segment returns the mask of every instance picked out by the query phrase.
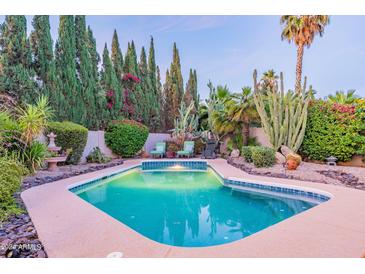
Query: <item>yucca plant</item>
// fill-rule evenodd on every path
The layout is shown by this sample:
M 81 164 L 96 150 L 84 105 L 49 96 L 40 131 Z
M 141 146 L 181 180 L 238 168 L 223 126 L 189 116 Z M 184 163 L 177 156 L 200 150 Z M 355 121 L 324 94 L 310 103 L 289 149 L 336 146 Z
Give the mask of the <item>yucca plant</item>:
M 47 97 L 43 96 L 38 99 L 35 105 L 27 104 L 24 108 L 20 107 L 17 108 L 18 117 L 17 121 L 19 126 L 19 130 L 21 131 L 21 138 L 25 143 L 29 145 L 35 138 L 41 134 L 46 127 L 50 117 L 52 117 L 53 113 L 52 109 L 49 106 Z

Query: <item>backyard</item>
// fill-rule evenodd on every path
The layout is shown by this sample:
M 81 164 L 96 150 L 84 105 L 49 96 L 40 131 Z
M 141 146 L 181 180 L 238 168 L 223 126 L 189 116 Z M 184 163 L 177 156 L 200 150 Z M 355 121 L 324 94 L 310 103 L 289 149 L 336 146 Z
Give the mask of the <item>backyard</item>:
M 288 88 L 283 73 L 270 68 L 265 71 L 251 70 L 251 84 L 233 93 L 226 84 L 203 83 L 209 89 L 205 97 L 198 89 L 199 69 L 184 68 L 177 43 L 172 42 L 172 59 L 163 78 L 158 64 L 154 37 L 150 36 L 148 49 L 143 46 L 137 56 L 135 41 L 130 41 L 125 52 L 121 50 L 117 30 L 113 32 L 110 50 L 106 42 L 100 55 L 92 29 L 86 22 L 86 16 L 59 16 L 57 40 L 53 44 L 49 16 L 32 16 L 32 30 L 27 32 L 27 17 L 18 15 L 5 17 L 0 30 L 0 258 L 163 257 L 365 257 L 365 91 L 339 90 L 323 97 L 303 74 L 303 53 L 311 50 L 309 46 L 321 42 L 331 21 L 328 15 L 287 15 L 279 17 L 282 43 L 289 42 L 296 51 L 295 85 Z

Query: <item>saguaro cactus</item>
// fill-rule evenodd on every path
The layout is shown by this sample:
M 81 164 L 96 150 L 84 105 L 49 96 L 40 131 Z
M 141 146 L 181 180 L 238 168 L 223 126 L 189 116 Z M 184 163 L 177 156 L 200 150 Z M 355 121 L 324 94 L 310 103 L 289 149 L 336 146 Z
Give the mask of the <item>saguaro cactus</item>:
M 261 120 L 264 131 L 269 138 L 270 142 L 275 150 L 278 150 L 281 145 L 285 145 L 296 152 L 299 148 L 303 140 L 306 126 L 308 105 L 311 96 L 306 90 L 306 77 L 304 80 L 304 84 L 301 92 L 297 94 L 290 90 L 284 93 L 283 73 L 280 73 L 280 90 L 276 87 L 272 90 L 263 90 L 257 80 L 257 71 L 255 70 L 253 75 L 254 81 L 254 101 Z

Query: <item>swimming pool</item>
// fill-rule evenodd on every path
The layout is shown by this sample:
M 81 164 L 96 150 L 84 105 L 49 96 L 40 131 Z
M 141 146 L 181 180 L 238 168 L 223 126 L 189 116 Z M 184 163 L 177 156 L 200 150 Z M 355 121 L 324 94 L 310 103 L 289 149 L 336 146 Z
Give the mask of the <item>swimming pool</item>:
M 241 239 L 313 207 L 322 202 L 317 199 L 302 196 L 279 195 L 273 191 L 259 192 L 245 184 L 240 190 L 225 185 L 225 181 L 221 178 L 210 168 L 203 168 L 198 163 L 188 167 L 181 164 L 177 165 L 170 162 L 158 171 L 154 165 L 140 166 L 121 173 L 70 189 L 81 198 L 141 234 L 150 239 L 164 244 L 183 247 L 200 247 L 224 244 Z M 198 168 L 194 169 L 197 164 Z

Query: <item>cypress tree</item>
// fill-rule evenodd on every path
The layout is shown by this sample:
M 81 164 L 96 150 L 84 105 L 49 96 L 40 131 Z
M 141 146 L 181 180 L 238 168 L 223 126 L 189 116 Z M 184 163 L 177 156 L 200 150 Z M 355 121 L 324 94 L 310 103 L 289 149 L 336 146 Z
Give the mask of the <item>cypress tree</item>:
M 153 96 L 153 89 L 152 85 L 151 80 L 148 73 L 146 53 L 144 47 L 142 47 L 140 56 L 139 69 L 139 77 L 141 81 L 140 86 L 141 95 L 140 100 L 142 100 L 138 102 L 141 107 L 141 114 L 142 122 L 146 125 L 150 127 L 151 127 L 150 121 L 152 117 L 150 116 L 152 115 L 151 110 L 153 108 L 152 104 L 154 103 L 152 102 Z
M 154 41 L 152 36 L 151 38 L 149 51 L 148 62 L 148 73 L 151 83 L 152 87 L 151 88 L 151 112 L 152 118 L 150 124 L 154 131 L 162 130 L 161 129 L 161 107 L 159 98 L 160 94 L 158 89 L 160 88 L 161 83 L 160 82 L 158 83 L 157 77 L 160 77 L 160 75 L 157 75 L 157 71 L 155 57 Z
M 174 102 L 174 101 L 176 97 L 175 95 L 176 89 L 174 89 L 174 84 L 172 81 L 171 74 L 168 69 L 166 72 L 165 82 L 163 91 L 165 100 L 164 114 L 165 118 L 165 122 L 166 130 L 169 130 L 174 128 L 174 120 L 176 113 L 175 106 L 176 102 Z
M 59 87 L 57 82 L 56 71 L 53 49 L 53 43 L 50 31 L 50 27 L 49 16 L 41 16 L 35 15 L 32 21 L 33 30 L 30 35 L 30 40 L 32 55 L 33 59 L 32 66 L 35 72 L 40 92 L 48 97 L 51 105 L 55 111 L 55 115 L 57 115 L 58 109 L 57 103 L 59 98 L 62 94 L 57 91 Z
M 193 95 L 192 93 L 194 99 L 196 111 L 197 110 L 199 109 L 200 99 L 198 91 L 198 90 L 197 73 L 195 69 L 194 70 L 193 75 L 194 81 L 194 85 L 193 92 L 194 90 Z
M 194 105 L 195 111 L 197 111 L 199 106 L 199 98 L 197 88 L 197 81 L 196 71 L 191 69 L 190 68 L 188 83 L 187 81 L 184 97 L 184 101 L 186 106 L 190 105 L 191 102 L 194 101 Z
M 111 59 L 113 64 L 114 70 L 115 68 L 116 75 L 120 84 L 122 84 L 123 66 L 123 56 L 120 47 L 118 37 L 116 30 L 114 30 L 112 41 L 111 55 Z
M 75 31 L 74 16 L 60 16 L 58 35 L 58 39 L 56 43 L 56 67 L 60 82 L 60 89 L 65 99 L 64 102 L 60 101 L 60 109 L 59 118 L 62 120 L 69 120 L 79 124 L 85 115 L 82 98 L 80 97 L 79 84 L 76 74 L 76 52 Z
M 88 39 L 89 39 L 87 31 L 86 26 L 85 16 L 77 15 L 79 16 L 75 16 L 76 49 L 76 54 L 77 74 L 79 79 L 80 85 L 80 95 L 83 101 L 83 105 L 79 106 L 84 108 L 82 118 L 80 122 L 86 127 L 90 129 L 99 129 L 99 120 L 97 107 L 96 102 L 96 98 L 99 91 L 97 83 L 98 79 L 95 76 L 92 58 L 88 48 Z
M 31 67 L 31 53 L 29 40 L 27 38 L 27 25 L 25 16 L 6 16 L 4 21 L 0 27 L 0 53 L 1 57 L 0 62 L 0 89 L 17 101 L 33 102 L 37 99 L 38 95 L 35 83 L 33 80 L 34 75 L 34 71 Z
M 183 84 L 183 80 L 181 71 L 181 67 L 179 53 L 177 48 L 176 43 L 174 43 L 173 50 L 173 59 L 171 64 L 170 67 L 169 75 L 170 79 L 169 92 L 167 95 L 168 97 L 172 97 L 171 100 L 172 108 L 169 114 L 170 115 L 172 115 L 168 118 L 173 120 L 172 121 L 178 116 L 179 109 L 184 93 Z M 169 126 L 171 125 L 171 120 L 170 122 L 166 124 Z
M 119 83 L 109 55 L 109 52 L 107 48 L 107 44 L 105 44 L 103 52 L 103 59 L 101 75 L 101 86 L 105 93 L 107 102 L 107 106 L 106 106 L 109 110 L 109 115 L 111 119 L 117 119 L 121 118 L 122 97 Z
M 103 127 L 106 123 L 109 118 L 110 120 L 110 112 L 106 109 L 107 103 L 105 93 L 101 86 L 98 67 L 100 61 L 100 57 L 97 51 L 96 45 L 96 41 L 91 30 L 90 26 L 88 26 L 87 33 L 87 38 L 88 36 L 87 43 L 88 51 L 90 55 L 92 70 L 93 77 L 96 81 L 95 94 L 95 98 L 96 116 L 99 121 L 95 124 L 99 129 Z
M 125 58 L 124 67 L 124 72 L 132 74 L 133 76 L 140 77 L 139 72 L 139 70 L 137 60 L 137 56 L 134 41 L 130 42 L 132 43 L 128 43 L 128 50 Z M 135 86 L 133 91 L 130 91 L 128 96 L 133 96 L 132 101 L 135 101 L 134 109 L 133 114 L 131 118 L 138 121 L 142 121 L 144 117 L 143 116 L 143 110 L 146 106 L 143 102 L 143 96 L 141 88 L 141 85 L 137 84 Z
M 177 95 L 176 101 L 181 102 L 184 93 L 183 84 L 183 79 L 181 71 L 181 66 L 179 52 L 176 43 L 174 43 L 173 50 L 173 60 L 170 69 L 171 77 L 173 82 L 176 86 L 176 97 Z
M 159 130 L 164 131 L 166 131 L 166 126 L 165 121 L 166 123 L 165 112 L 165 96 L 163 88 L 161 82 L 160 70 L 159 66 L 156 66 L 156 86 L 158 103 L 159 118 L 160 116 L 159 122 L 160 120 Z
M 87 34 L 88 38 L 87 43 L 88 51 L 89 51 L 93 69 L 94 78 L 97 79 L 99 78 L 98 66 L 100 61 L 100 57 L 96 47 L 96 39 L 94 38 L 92 30 L 90 26 L 88 26 Z
M 188 106 L 192 103 L 190 102 L 194 102 L 194 109 L 195 107 L 195 100 L 193 95 L 194 93 L 195 84 L 194 83 L 194 75 L 192 69 L 190 69 L 188 82 L 187 82 L 185 91 L 184 95 L 183 100 L 185 104 L 185 106 Z M 192 110 L 195 112 L 196 110 L 197 109 Z

